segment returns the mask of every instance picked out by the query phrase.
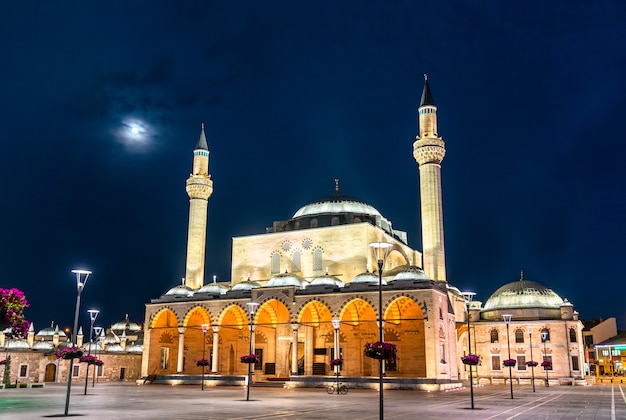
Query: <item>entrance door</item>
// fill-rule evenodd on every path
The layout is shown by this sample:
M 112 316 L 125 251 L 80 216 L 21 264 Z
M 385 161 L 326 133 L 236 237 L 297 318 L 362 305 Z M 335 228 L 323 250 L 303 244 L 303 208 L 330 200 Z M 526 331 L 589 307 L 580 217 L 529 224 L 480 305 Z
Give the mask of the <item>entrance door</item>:
M 123 367 L 120 370 L 120 378 L 119 376 L 120 381 L 123 381 L 125 378 L 125 369 L 127 368 Z
M 44 382 L 55 382 L 56 378 L 56 365 L 52 363 L 46 365 L 44 378 Z

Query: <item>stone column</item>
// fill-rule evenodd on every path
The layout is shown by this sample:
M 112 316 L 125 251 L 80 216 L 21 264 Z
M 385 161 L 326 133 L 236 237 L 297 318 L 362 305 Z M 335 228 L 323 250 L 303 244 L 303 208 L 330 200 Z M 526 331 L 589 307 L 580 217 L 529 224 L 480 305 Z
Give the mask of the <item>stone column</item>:
M 292 349 L 291 372 L 291 376 L 298 376 L 298 328 L 299 326 L 296 322 L 291 324 L 293 334 L 292 343 Z
M 213 341 L 212 356 L 212 360 L 211 373 L 213 374 L 217 374 L 218 370 L 218 355 L 219 353 L 218 349 L 219 345 L 219 334 L 220 327 L 218 326 L 214 326 L 212 327 L 213 331 Z
M 180 327 L 178 328 L 179 338 L 178 354 L 177 363 L 177 373 L 181 373 L 183 372 L 184 352 L 184 335 L 185 329 L 184 327 Z

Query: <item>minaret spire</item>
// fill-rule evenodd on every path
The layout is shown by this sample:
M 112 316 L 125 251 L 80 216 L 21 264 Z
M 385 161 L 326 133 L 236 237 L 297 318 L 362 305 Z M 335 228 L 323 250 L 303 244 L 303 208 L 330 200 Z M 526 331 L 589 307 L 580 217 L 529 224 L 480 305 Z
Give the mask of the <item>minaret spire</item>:
M 194 150 L 193 167 L 192 172 L 186 182 L 186 190 L 190 200 L 188 234 L 186 269 L 186 275 L 184 279 L 184 284 L 193 289 L 198 289 L 204 285 L 204 274 L 206 239 L 208 200 L 213 190 L 213 184 L 208 171 L 209 153 L 204 128 L 204 123 L 202 123 L 200 135 Z
M 419 166 L 420 178 L 420 190 L 423 256 L 423 268 L 428 277 L 434 280 L 446 281 L 444 242 L 442 197 L 441 180 L 441 163 L 445 155 L 445 143 L 438 134 L 436 113 L 437 109 L 429 84 L 427 75 L 424 75 L 424 85 L 418 110 L 419 120 L 419 133 L 413 146 L 413 155 Z

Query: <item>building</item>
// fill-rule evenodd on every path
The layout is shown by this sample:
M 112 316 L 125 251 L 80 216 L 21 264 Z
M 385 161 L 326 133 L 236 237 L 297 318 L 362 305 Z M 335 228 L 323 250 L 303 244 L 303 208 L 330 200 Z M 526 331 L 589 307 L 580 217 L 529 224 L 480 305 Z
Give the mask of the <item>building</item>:
M 418 111 L 419 132 L 413 145 L 413 155 L 419 167 L 423 253 L 409 246 L 406 233 L 393 227 L 391 221 L 366 202 L 343 194 L 336 180 L 334 193 L 303 205 L 289 220 L 275 221 L 265 233 L 233 238 L 231 278 L 229 283 L 203 282 L 208 202 L 214 187 L 209 175 L 209 151 L 203 126 L 194 151 L 193 168 L 186 187 L 190 200 L 186 273 L 184 282 L 146 304 L 144 352 L 141 374 L 166 383 L 199 382 L 204 371 L 196 361 L 207 358 L 210 362 L 206 369 L 212 383 L 240 383 L 249 368 L 239 358 L 253 351 L 259 358 L 254 367 L 254 381 L 283 380 L 296 387 L 330 381 L 334 372 L 329 361 L 338 357 L 344 359 L 339 372 L 356 386 L 377 387 L 378 361 L 364 356 L 364 344 L 379 341 L 378 313 L 383 314 L 382 340 L 397 345 L 397 356 L 385 362 L 385 384 L 391 388 L 444 389 L 460 386 L 468 371 L 459 358 L 467 352 L 466 300 L 460 290 L 447 283 L 444 242 L 441 170 L 446 145 L 439 135 L 435 102 L 426 77 Z M 525 303 L 504 290 L 496 291 L 484 306 L 474 301 L 470 309 L 475 353 L 479 352 L 485 361 L 477 373 L 481 376 L 502 376 L 498 365 L 503 356 L 503 324 L 500 317 L 504 310 L 513 312 L 513 334 L 530 333 L 531 323 L 536 332 L 535 341 L 541 331 L 552 332 L 544 359 L 552 358 L 559 375 L 579 376 L 580 371 L 573 366 L 576 356 L 582 362 L 582 327 L 571 305 L 543 286 L 522 280 L 519 285 L 536 287 L 541 299 Z M 529 345 L 519 342 L 512 352 L 523 365 Z M 385 258 L 378 256 L 371 243 L 389 243 Z M 570 351 L 567 338 L 573 328 L 577 345 Z M 498 340 L 490 341 L 493 331 L 498 331 Z M 518 296 L 532 294 L 529 288 Z M 520 366 L 519 376 L 527 375 Z M 541 346 L 536 341 L 537 357 Z M 568 369 L 559 366 L 567 361 Z

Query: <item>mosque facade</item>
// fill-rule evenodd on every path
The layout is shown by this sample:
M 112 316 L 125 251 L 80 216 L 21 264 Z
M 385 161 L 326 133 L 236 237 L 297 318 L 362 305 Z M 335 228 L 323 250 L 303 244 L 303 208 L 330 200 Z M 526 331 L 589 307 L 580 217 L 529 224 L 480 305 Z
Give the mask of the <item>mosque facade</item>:
M 338 373 L 363 387 L 378 385 L 369 379 L 378 378 L 378 361 L 364 356 L 364 345 L 380 340 L 378 314 L 382 314 L 382 339 L 397 346 L 397 356 L 384 362 L 385 386 L 421 389 L 445 389 L 459 386 L 468 376 L 468 368 L 460 359 L 469 352 L 480 355 L 482 361 L 473 372 L 477 380 L 498 380 L 507 376 L 501 361 L 516 358 L 515 377 L 521 382 L 528 378 L 527 360 L 552 361 L 552 377 L 585 378 L 582 326 L 572 305 L 545 286 L 522 279 L 496 291 L 485 303 L 471 302 L 446 279 L 441 174 L 446 148 L 438 131 L 437 108 L 426 77 L 418 111 L 419 131 L 413 144 L 413 155 L 419 168 L 423 252 L 410 248 L 406 233 L 393 227 L 391 221 L 366 202 L 343 194 L 336 180 L 334 193 L 303 205 L 289 220 L 277 221 L 264 233 L 232 238 L 231 282 L 205 282 L 204 275 L 207 211 L 213 187 L 209 172 L 209 152 L 203 126 L 194 151 L 192 171 L 186 185 L 190 200 L 186 273 L 184 282 L 146 304 L 145 324 L 141 375 L 165 382 L 199 381 L 204 370 L 212 383 L 235 383 L 247 375 L 248 365 L 240 362 L 240 357 L 253 352 L 259 360 L 254 365 L 254 381 L 281 380 L 296 387 L 332 380 L 335 372 L 329 361 L 342 358 Z M 374 243 L 389 244 L 380 273 Z M 506 341 L 504 314 L 511 314 L 510 341 Z M 542 331 L 550 334 L 546 340 L 539 342 Z M 209 361 L 203 369 L 197 362 L 202 359 Z

